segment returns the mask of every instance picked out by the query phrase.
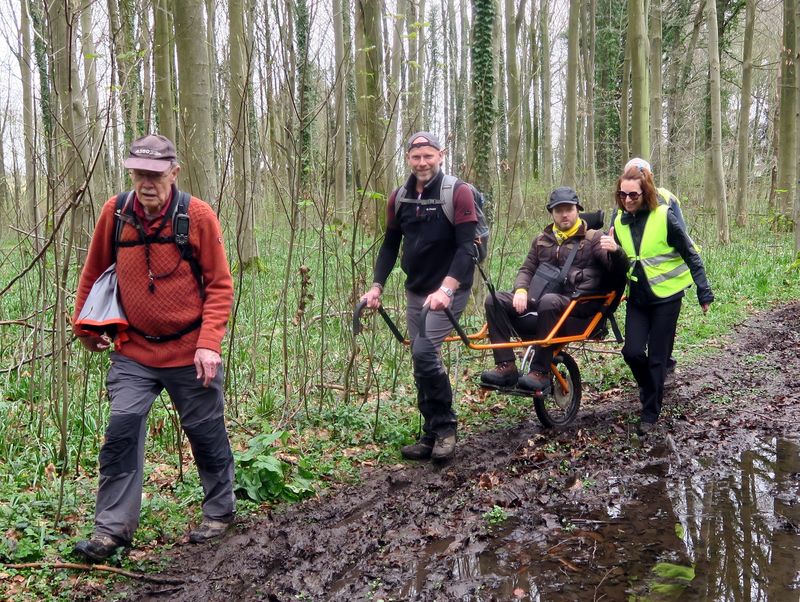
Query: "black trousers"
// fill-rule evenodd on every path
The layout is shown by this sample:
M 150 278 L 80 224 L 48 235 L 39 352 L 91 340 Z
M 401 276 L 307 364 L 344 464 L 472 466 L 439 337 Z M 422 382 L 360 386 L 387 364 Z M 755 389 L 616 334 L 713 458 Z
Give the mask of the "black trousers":
M 628 301 L 625 326 L 625 342 L 622 353 L 640 389 L 640 400 L 642 404 L 641 421 L 655 423 L 661 412 L 667 363 L 670 355 L 681 308 L 682 298 L 670 302 L 648 305 L 638 305 L 634 302 Z
M 495 343 L 510 342 L 514 330 L 521 337 L 539 339 L 546 337 L 557 323 L 570 302 L 570 298 L 564 295 L 554 294 L 546 294 L 537 303 L 529 299 L 525 312 L 519 314 L 513 306 L 513 292 L 498 292 L 496 304 L 491 294 L 486 296 L 484 303 L 490 342 Z M 579 319 L 560 329 L 561 334 L 579 332 L 596 313 L 600 304 L 594 301 L 576 305 L 570 317 Z M 549 374 L 553 354 L 552 347 L 536 347 L 530 369 Z M 514 350 L 510 348 L 492 349 L 496 363 L 515 360 Z

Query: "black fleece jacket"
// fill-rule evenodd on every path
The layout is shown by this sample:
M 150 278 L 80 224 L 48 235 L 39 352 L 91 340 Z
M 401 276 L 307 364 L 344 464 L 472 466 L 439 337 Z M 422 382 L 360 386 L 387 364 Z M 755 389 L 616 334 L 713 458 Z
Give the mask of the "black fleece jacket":
M 383 243 L 379 251 L 374 270 L 374 281 L 383 285 L 395 265 L 402 240 L 402 251 L 401 266 L 406 275 L 405 288 L 416 294 L 429 294 L 439 287 L 446 276 L 450 276 L 458 280 L 460 289 L 471 288 L 474 272 L 473 247 L 477 220 L 472 193 L 468 186 L 457 184 L 453 195 L 454 213 L 454 223 L 450 222 L 439 204 L 427 205 L 410 202 L 398 202 L 396 189 L 390 196 L 387 211 L 387 226 Z M 440 171 L 423 189 L 419 199 L 438 199 L 444 174 Z M 405 183 L 406 197 L 416 198 L 416 177 L 412 174 Z

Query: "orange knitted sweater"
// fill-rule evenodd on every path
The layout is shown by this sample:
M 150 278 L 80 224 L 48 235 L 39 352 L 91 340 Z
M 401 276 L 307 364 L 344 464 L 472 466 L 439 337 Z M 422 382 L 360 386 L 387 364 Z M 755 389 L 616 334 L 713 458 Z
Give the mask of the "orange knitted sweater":
M 121 343 L 115 340 L 115 349 L 123 355 L 150 367 L 163 368 L 193 365 L 196 348 L 206 348 L 220 353 L 233 300 L 233 285 L 218 220 L 212 208 L 202 200 L 192 197 L 188 210 L 190 225 L 189 240 L 201 269 L 205 286 L 205 300 L 200 298 L 197 282 L 187 261 L 183 260 L 174 242 L 149 244 L 151 272 L 157 276 L 151 290 L 144 245 L 118 247 L 116 268 L 121 302 L 131 325 L 150 335 L 168 335 L 179 331 L 202 316 L 202 326 L 177 339 L 161 343 L 150 342 L 132 330 L 126 331 L 130 339 Z M 73 321 L 77 318 L 96 279 L 113 261 L 112 240 L 115 228 L 115 197 L 111 197 L 103 207 L 95 229 L 79 282 Z M 137 229 L 124 222 L 119 241 L 140 241 Z M 159 236 L 168 237 L 172 236 L 172 221 L 168 218 Z M 76 335 L 89 334 L 76 329 Z

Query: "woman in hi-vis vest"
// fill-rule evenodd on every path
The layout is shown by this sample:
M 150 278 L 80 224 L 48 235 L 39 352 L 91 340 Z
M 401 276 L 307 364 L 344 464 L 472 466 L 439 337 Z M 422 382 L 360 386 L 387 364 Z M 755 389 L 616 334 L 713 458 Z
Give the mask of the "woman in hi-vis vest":
M 629 275 L 629 289 L 626 307 L 625 342 L 622 353 L 638 385 L 642 408 L 637 433 L 644 436 L 652 430 L 661 412 L 667 364 L 685 290 L 694 282 L 697 288 L 697 297 L 704 314 L 714 299 L 701 259 L 685 229 L 667 205 L 659 204 L 652 174 L 648 169 L 634 166 L 627 169 L 618 180 L 615 196 L 619 209 L 611 230 L 615 240 L 625 251 L 630 262 Z

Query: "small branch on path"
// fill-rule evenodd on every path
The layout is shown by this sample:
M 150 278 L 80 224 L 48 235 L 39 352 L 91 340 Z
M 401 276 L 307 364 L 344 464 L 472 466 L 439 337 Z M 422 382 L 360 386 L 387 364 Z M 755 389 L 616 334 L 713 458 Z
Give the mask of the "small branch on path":
M 29 563 L 7 564 L 0 563 L 0 567 L 15 569 L 72 569 L 86 571 L 98 571 L 114 573 L 131 578 L 158 584 L 169 585 L 181 585 L 186 582 L 180 579 L 152 576 L 147 574 L 134 572 L 106 565 L 94 564 L 70 563 L 59 562 L 53 563 L 46 563 L 33 562 Z
M 750 414 L 756 416 L 765 420 L 769 420 L 781 423 L 795 425 L 797 420 L 793 419 L 783 419 L 768 415 L 765 415 L 755 411 L 744 408 L 738 408 L 738 411 Z

